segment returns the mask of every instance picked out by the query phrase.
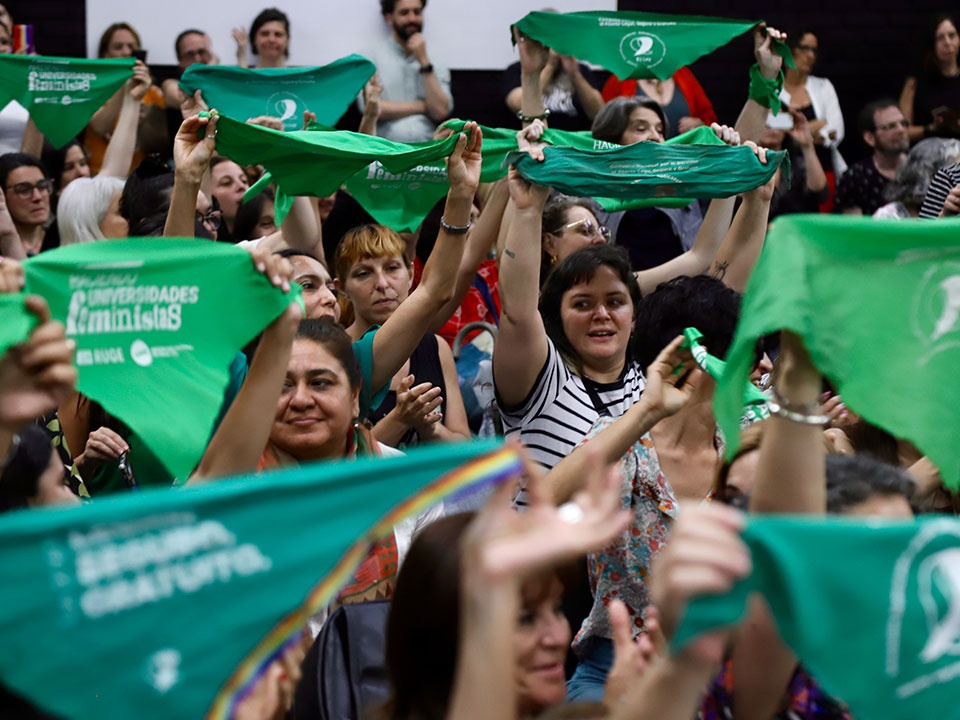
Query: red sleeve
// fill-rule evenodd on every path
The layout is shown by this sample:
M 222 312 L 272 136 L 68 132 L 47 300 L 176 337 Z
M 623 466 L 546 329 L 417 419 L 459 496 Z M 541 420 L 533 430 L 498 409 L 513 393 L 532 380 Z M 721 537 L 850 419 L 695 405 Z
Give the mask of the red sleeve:
M 602 99 L 607 102 L 617 97 L 631 97 L 637 94 L 637 84 L 636 80 L 631 80 L 621 81 L 614 75 L 610 75 L 605 84 L 601 92 Z
M 691 116 L 698 118 L 708 125 L 717 121 L 717 116 L 711 103 L 704 90 L 688 67 L 682 67 L 674 74 L 673 78 L 678 88 L 685 98 L 690 109 Z

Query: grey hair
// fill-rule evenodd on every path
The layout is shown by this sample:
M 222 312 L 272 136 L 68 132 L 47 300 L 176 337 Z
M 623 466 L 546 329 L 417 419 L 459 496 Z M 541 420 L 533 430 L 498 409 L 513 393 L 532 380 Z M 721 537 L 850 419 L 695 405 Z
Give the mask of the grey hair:
M 944 166 L 955 162 L 960 154 L 960 139 L 929 138 L 920 141 L 910 150 L 906 160 L 885 192 L 888 201 L 901 203 L 907 208 L 916 211 L 921 207 L 930 182 L 937 170 Z
M 617 97 L 605 104 L 598 113 L 594 120 L 591 130 L 593 138 L 615 144 L 621 144 L 621 139 L 629 124 L 630 116 L 634 111 L 640 108 L 646 108 L 656 113 L 662 123 L 664 136 L 669 134 L 668 122 L 660 104 L 655 101 L 645 97 Z
M 123 190 L 124 182 L 122 178 L 109 177 L 100 175 L 94 178 L 79 178 L 68 184 L 61 194 L 57 206 L 57 217 L 61 246 L 103 240 L 103 235 L 99 226 L 109 208 L 112 198 Z

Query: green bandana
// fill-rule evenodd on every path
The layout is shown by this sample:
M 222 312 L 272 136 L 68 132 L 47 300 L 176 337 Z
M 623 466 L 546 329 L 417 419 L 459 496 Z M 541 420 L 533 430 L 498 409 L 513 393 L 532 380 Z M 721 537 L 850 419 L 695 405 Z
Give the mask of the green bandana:
M 372 62 L 358 55 L 350 55 L 322 67 L 260 69 L 250 70 L 237 67 L 193 64 L 184 72 L 180 82 L 180 88 L 190 96 L 199 88 L 207 105 L 230 117 L 242 120 L 263 115 L 281 118 L 284 131 L 299 130 L 303 127 L 303 112 L 309 110 L 316 114 L 318 122 L 329 125 L 335 124 L 376 70 Z
M 954 519 L 927 519 L 906 524 L 831 519 L 751 517 L 743 534 L 753 556 L 753 574 L 725 596 L 705 597 L 690 604 L 673 643 L 677 646 L 707 630 L 736 622 L 742 616 L 749 593 L 761 591 L 768 601 L 782 637 L 824 689 L 847 704 L 854 716 L 863 720 L 912 720 L 936 716 L 960 718 L 954 706 L 960 684 L 957 648 L 960 643 L 958 561 L 960 557 L 960 524 Z
M 735 431 L 742 400 L 742 388 L 753 360 L 755 343 L 759 337 L 785 328 L 801 336 L 816 367 L 835 384 L 845 403 L 868 421 L 914 443 L 937 465 L 946 484 L 953 489 L 960 487 L 960 459 L 952 429 L 960 426 L 960 397 L 955 379 L 960 362 L 960 248 L 957 244 L 959 221 L 947 220 L 924 224 L 876 221 L 872 219 L 812 215 L 783 217 L 776 221 L 746 288 L 737 330 L 715 398 L 715 415 L 728 440 L 728 457 L 738 449 Z
M 377 160 L 345 182 L 345 188 L 376 221 L 398 232 L 414 232 L 436 204 L 448 193 L 449 189 L 445 163 L 441 161 L 416 166 L 400 173 L 391 173 Z
M 194 468 L 206 445 L 229 378 L 229 366 L 237 351 L 285 309 L 295 295 L 282 293 L 256 271 L 248 253 L 234 246 L 195 240 L 148 238 L 75 245 L 44 253 L 25 261 L 26 291 L 46 297 L 53 317 L 65 323 L 67 335 L 77 342 L 75 361 L 79 371 L 78 390 L 96 401 L 136 432 L 175 476 L 184 477 Z M 23 314 L 14 306 L 14 318 Z M 0 325 L 7 325 L 6 315 Z
M 0 647 L 0 677 L 5 684 L 51 712 L 70 718 L 127 719 L 207 718 L 224 720 L 230 716 L 238 696 L 264 667 L 349 578 L 374 541 L 392 530 L 394 523 L 421 512 L 453 493 L 503 480 L 522 469 L 516 452 L 488 443 L 439 444 L 411 451 L 408 456 L 320 464 L 176 491 L 152 490 L 105 499 L 78 509 L 19 512 L 0 518 L 0 573 L 4 578 L 0 616 L 5 638 Z
M 12 100 L 18 101 L 29 113 L 32 120 L 54 147 L 59 148 L 65 145 L 84 129 L 90 119 L 132 75 L 133 58 L 98 60 L 4 54 L 0 58 L 0 107 L 4 107 Z
M 24 341 L 37 323 L 37 318 L 25 308 L 24 295 L 20 294 L 0 294 L 0 355 L 4 354 L 11 346 Z
M 706 348 L 699 342 L 703 336 L 696 328 L 686 328 L 683 333 L 684 341 L 681 346 L 690 350 L 697 365 L 712 378 L 716 381 L 720 380 L 726 366 L 724 361 L 708 353 Z M 744 391 L 743 409 L 740 421 L 741 429 L 757 421 L 768 418 L 770 414 L 767 404 L 768 399 L 753 383 L 748 381 Z
M 508 155 L 505 163 L 514 164 L 522 176 L 539 185 L 552 187 L 564 194 L 627 199 L 675 197 L 694 198 L 724 198 L 759 187 L 769 181 L 782 163 L 788 167 L 789 160 L 784 151 L 767 151 L 767 164 L 761 164 L 748 146 L 667 145 L 660 143 L 642 142 L 609 150 L 581 150 L 559 147 L 545 147 L 543 162 L 538 162 L 525 153 L 516 152 Z
M 324 196 L 334 192 L 348 179 L 375 161 L 379 161 L 391 173 L 401 173 L 415 167 L 445 158 L 453 152 L 457 142 L 457 135 L 442 141 L 413 144 L 396 143 L 379 137 L 344 131 L 298 131 L 283 133 L 220 116 L 217 125 L 217 151 L 241 165 L 262 165 L 288 196 Z
M 781 70 L 776 79 L 768 79 L 763 76 L 758 65 L 754 63 L 749 72 L 750 80 L 748 96 L 763 107 L 768 108 L 774 116 L 778 115 L 781 109 L 780 93 L 783 88 L 784 74 Z
M 679 69 L 692 63 L 755 27 L 758 21 L 721 19 L 709 17 L 618 11 L 601 11 L 562 13 L 536 11 L 528 14 L 514 25 L 521 33 L 538 41 L 562 55 L 567 55 L 599 65 L 622 79 L 657 78 L 665 81 Z M 792 55 L 785 44 L 777 41 L 774 48 L 792 68 Z

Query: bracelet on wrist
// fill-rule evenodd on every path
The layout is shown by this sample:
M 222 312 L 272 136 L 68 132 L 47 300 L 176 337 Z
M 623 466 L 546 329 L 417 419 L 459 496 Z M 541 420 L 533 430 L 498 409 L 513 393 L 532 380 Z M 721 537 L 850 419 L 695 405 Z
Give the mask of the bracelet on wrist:
M 442 216 L 440 222 L 441 229 L 447 233 L 453 235 L 465 235 L 469 230 L 472 224 L 468 221 L 466 225 L 460 226 L 448 224 Z
M 820 412 L 820 404 L 817 402 L 793 404 L 781 397 L 774 387 L 772 399 L 768 401 L 768 408 L 772 414 L 795 423 L 816 426 L 822 426 L 830 423 L 830 417 Z
M 517 116 L 522 122 L 527 123 L 532 122 L 536 120 L 545 120 L 549 117 L 550 113 L 550 109 L 545 109 L 542 114 L 536 115 L 524 115 L 522 110 L 517 112 Z

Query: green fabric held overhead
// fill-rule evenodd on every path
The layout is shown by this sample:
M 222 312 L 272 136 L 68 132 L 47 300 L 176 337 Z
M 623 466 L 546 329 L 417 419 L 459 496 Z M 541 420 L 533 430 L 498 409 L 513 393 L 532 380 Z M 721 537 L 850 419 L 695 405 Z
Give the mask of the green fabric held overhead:
M 681 347 L 690 350 L 697 365 L 715 381 L 719 381 L 722 376 L 726 366 L 724 361 L 710 354 L 701 342 L 703 336 L 698 329 L 690 327 L 683 331 L 684 340 Z M 759 388 L 748 379 L 744 390 L 743 407 L 739 426 L 743 428 L 754 422 L 768 418 L 770 414 L 767 404 L 768 399 Z
M 538 162 L 525 153 L 517 152 L 508 155 L 504 164 L 514 164 L 521 175 L 539 185 L 550 186 L 565 194 L 631 200 L 638 198 L 724 198 L 753 189 L 766 183 L 783 163 L 786 174 L 790 163 L 784 151 L 767 151 L 767 164 L 761 164 L 750 148 L 709 145 L 668 145 L 661 143 L 643 142 L 608 150 L 581 150 L 564 147 L 548 147 L 544 149 L 544 162 Z
M 566 13 L 536 11 L 528 14 L 514 25 L 522 34 L 534 39 L 561 54 L 599 65 L 622 79 L 656 78 L 666 80 L 682 67 L 689 65 L 758 25 L 758 21 L 621 11 L 590 11 Z M 793 67 L 790 49 L 778 40 L 774 47 L 789 66 Z
M 61 148 L 83 130 L 91 118 L 133 74 L 134 58 L 92 60 L 57 57 L 2 54 L 0 58 L 0 108 L 15 100 L 27 109 L 37 127 L 55 148 Z
M 340 118 L 377 69 L 370 60 L 358 55 L 350 55 L 319 67 L 248 69 L 238 67 L 194 64 L 185 71 L 180 81 L 180 88 L 190 96 L 199 88 L 208 107 L 215 108 L 224 115 L 240 120 L 265 115 L 282 119 L 284 131 L 302 130 L 305 109 L 315 113 L 319 123 L 334 125 Z
M 956 450 L 955 430 L 960 426 L 960 389 L 955 380 L 960 361 L 960 220 L 944 220 L 933 223 L 911 223 L 819 215 L 794 216 L 777 219 L 748 283 L 734 340 L 727 356 L 727 367 L 715 394 L 715 415 L 728 440 L 728 457 L 737 451 L 736 429 L 744 386 L 753 360 L 756 339 L 785 328 L 801 336 L 816 367 L 835 384 L 846 405 L 868 421 L 912 442 L 937 465 L 946 484 L 955 491 L 960 485 L 960 457 Z
M 452 153 L 457 143 L 456 135 L 441 141 L 412 144 L 397 143 L 379 137 L 344 131 L 319 132 L 310 130 L 304 131 L 282 132 L 243 123 L 221 115 L 217 123 L 217 151 L 241 165 L 262 164 L 288 196 L 326 196 L 334 192 L 348 179 L 375 161 L 379 161 L 390 173 L 400 173 L 420 165 L 443 159 Z
M 0 357 L 12 346 L 26 340 L 29 334 L 38 322 L 38 318 L 25 308 L 25 296 L 21 294 L 0 294 Z
M 299 296 L 299 286 L 284 294 L 255 269 L 249 253 L 237 247 L 192 239 L 145 238 L 76 245 L 46 252 L 25 261 L 26 291 L 46 297 L 53 317 L 65 324 L 67 335 L 78 343 L 74 361 L 79 371 L 78 390 L 93 399 L 137 433 L 175 477 L 186 477 L 197 464 L 207 443 L 229 379 L 229 367 L 237 352 Z
M 807 670 L 825 690 L 848 705 L 852 715 L 860 720 L 913 720 L 935 716 L 949 720 L 960 719 L 956 698 L 960 687 L 960 661 L 956 655 L 960 636 L 960 572 L 960 520 L 943 518 L 891 523 L 817 518 L 751 516 L 742 535 L 753 557 L 753 573 L 725 595 L 700 598 L 689 605 L 672 644 L 678 648 L 703 632 L 735 623 L 742 617 L 749 593 L 760 592 L 767 598 L 782 638 L 796 653 Z
M 436 445 L 412 450 L 408 456 L 315 464 L 258 476 L 247 476 L 179 490 L 154 489 L 96 501 L 87 506 L 61 510 L 15 512 L 0 518 L 0 623 L 5 628 L 0 650 L 0 681 L 48 711 L 65 718 L 164 720 L 171 718 L 231 719 L 234 702 L 263 668 L 344 585 L 375 540 L 390 532 L 396 522 L 422 511 L 455 492 L 476 489 L 518 474 L 522 467 L 515 451 L 491 442 Z
M 399 232 L 412 232 L 416 230 L 437 203 L 447 195 L 449 188 L 445 163 L 441 161 L 419 165 L 398 173 L 391 173 L 378 160 L 350 178 L 343 186 L 377 222 Z

